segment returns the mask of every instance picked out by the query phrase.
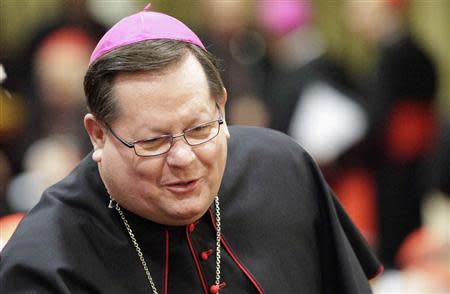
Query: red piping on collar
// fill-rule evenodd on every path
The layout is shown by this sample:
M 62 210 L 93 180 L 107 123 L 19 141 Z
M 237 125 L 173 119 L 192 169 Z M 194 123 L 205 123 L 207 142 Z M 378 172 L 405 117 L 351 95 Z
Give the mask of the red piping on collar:
M 209 293 L 208 289 L 207 288 L 206 283 L 201 270 L 200 267 L 197 257 L 197 255 L 193 246 L 190 238 L 190 234 L 188 226 L 186 226 L 186 235 L 189 247 L 195 263 L 199 277 L 201 281 L 203 289 L 204 289 L 204 293 Z
M 225 240 L 222 233 L 221 238 L 221 242 L 226 250 L 233 260 L 237 265 L 244 273 L 247 277 L 252 283 L 260 294 L 263 294 L 264 292 L 262 288 L 257 281 L 250 272 L 242 263 L 233 252 L 230 247 Z M 214 216 L 211 209 L 209 209 L 209 212 L 214 229 L 217 231 L 217 229 L 215 221 Z
M 165 262 L 164 281 L 164 294 L 167 294 L 168 292 L 168 284 L 169 266 L 169 233 L 167 229 L 165 229 Z

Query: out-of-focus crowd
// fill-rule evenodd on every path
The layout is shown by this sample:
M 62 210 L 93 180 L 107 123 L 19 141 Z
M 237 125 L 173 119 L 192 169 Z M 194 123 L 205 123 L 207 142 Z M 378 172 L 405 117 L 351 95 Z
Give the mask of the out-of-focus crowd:
M 448 64 L 442 68 L 410 29 L 409 12 L 415 2 L 411 0 L 335 1 L 282 0 L 226 1 L 203 0 L 186 3 L 177 9 L 171 8 L 169 2 L 155 1 L 154 8 L 178 16 L 187 15 L 187 23 L 195 17 L 197 30 L 209 50 L 219 58 L 229 99 L 226 115 L 228 123 L 269 127 L 288 134 L 308 150 L 319 164 L 326 178 L 353 220 L 384 263 L 387 272 L 372 283 L 375 293 L 402 293 L 408 291 L 442 293 L 450 291 L 449 239 L 450 147 L 449 98 L 439 99 L 442 87 L 440 74 L 448 72 Z M 81 120 L 86 111 L 83 90 L 83 79 L 92 50 L 110 22 L 145 4 L 138 1 L 115 2 L 123 9 L 114 9 L 114 3 L 83 0 L 60 1 L 60 13 L 51 20 L 42 20 L 19 53 L 10 51 L 2 44 L 0 54 L 0 186 L 0 250 L 22 216 L 36 204 L 44 190 L 64 177 L 92 149 Z M 346 33 L 360 42 L 368 58 L 367 67 L 356 70 L 351 65 L 351 59 L 338 56 L 354 56 L 355 52 L 332 53 L 317 20 L 325 5 L 332 5 Z M 448 2 L 436 0 L 428 5 L 440 5 L 449 20 Z M 25 5 L 6 0 L 6 5 Z

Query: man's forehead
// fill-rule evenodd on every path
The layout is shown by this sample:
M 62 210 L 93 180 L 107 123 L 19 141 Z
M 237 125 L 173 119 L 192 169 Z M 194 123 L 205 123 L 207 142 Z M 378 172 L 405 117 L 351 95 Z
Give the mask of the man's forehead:
M 192 55 L 188 55 L 183 61 L 178 63 L 171 67 L 167 68 L 164 72 L 160 71 L 156 72 L 149 71 L 131 72 L 127 72 L 119 74 L 114 79 L 112 91 L 113 96 L 122 106 L 132 104 L 137 104 L 135 111 L 141 110 L 138 107 L 148 107 L 166 109 L 170 109 L 171 106 L 178 107 L 191 101 L 197 103 L 201 101 L 208 104 L 211 97 L 209 86 L 206 76 L 198 60 Z
M 164 79 L 171 79 L 183 77 L 185 79 L 193 80 L 193 74 L 198 75 L 199 81 L 205 82 L 207 78 L 204 72 L 203 68 L 195 55 L 187 51 L 180 59 L 157 69 L 151 70 L 123 71 L 116 74 L 113 79 L 113 87 L 118 84 L 129 82 L 145 82 L 143 83 L 159 82 Z M 177 85 L 173 85 L 175 88 Z

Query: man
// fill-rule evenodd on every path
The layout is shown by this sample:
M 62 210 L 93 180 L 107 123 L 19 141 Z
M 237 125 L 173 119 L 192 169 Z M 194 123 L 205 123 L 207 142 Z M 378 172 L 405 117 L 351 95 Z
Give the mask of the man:
M 95 150 L 64 180 L 46 191 L 41 201 L 24 220 L 1 254 L 0 271 L 0 293 L 146 293 L 304 293 L 370 293 L 367 277 L 375 276 L 381 268 L 333 196 L 310 157 L 294 142 L 282 134 L 263 129 L 238 127 L 228 128 L 223 114 L 227 96 L 214 62 L 197 36 L 179 21 L 166 15 L 145 10 L 124 19 L 107 32 L 94 51 L 85 80 L 85 90 L 90 111 L 84 122 Z
M 344 18 L 355 35 L 377 54 L 373 69 L 368 73 L 362 92 L 370 121 L 369 131 L 362 145 L 366 146 L 367 164 L 374 175 L 375 190 L 377 194 L 376 204 L 377 210 L 377 246 L 380 258 L 386 268 L 392 269 L 399 268 L 395 260 L 400 246 L 407 236 L 422 226 L 422 203 L 425 196 L 433 187 L 428 175 L 430 169 L 429 158 L 436 142 L 438 129 L 436 108 L 437 88 L 437 72 L 433 62 L 427 53 L 409 31 L 407 25 L 408 0 L 385 0 L 362 2 L 349 0 L 345 2 L 346 13 Z

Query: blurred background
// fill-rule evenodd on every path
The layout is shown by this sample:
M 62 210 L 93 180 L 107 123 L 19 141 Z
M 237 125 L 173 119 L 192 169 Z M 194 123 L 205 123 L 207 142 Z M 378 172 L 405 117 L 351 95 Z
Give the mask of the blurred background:
M 154 0 L 151 9 L 173 15 L 191 26 L 201 37 L 207 48 L 219 58 L 223 78 L 229 94 L 226 116 L 228 123 L 269 127 L 287 133 L 308 150 L 317 161 L 327 179 L 353 220 L 384 263 L 385 273 L 372 282 L 375 293 L 448 293 L 450 289 L 449 241 L 450 149 L 450 21 L 449 0 L 194 0 L 172 1 Z M 43 190 L 64 177 L 92 149 L 81 122 L 86 111 L 82 83 L 90 54 L 102 34 L 116 21 L 143 8 L 148 1 L 58 0 L 0 0 L 0 139 L 0 250 L 18 222 L 38 201 Z

